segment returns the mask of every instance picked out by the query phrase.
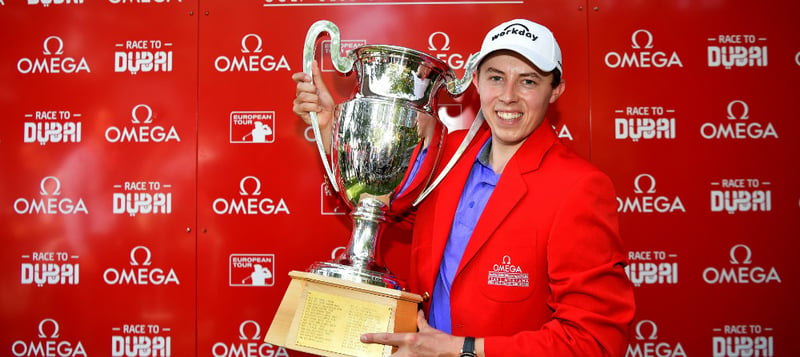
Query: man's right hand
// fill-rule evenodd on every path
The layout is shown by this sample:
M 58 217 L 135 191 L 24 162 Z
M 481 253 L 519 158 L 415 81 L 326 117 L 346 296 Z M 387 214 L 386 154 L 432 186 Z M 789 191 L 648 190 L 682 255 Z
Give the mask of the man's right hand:
M 309 112 L 316 112 L 321 127 L 326 127 L 330 125 L 335 103 L 322 78 L 320 68 L 315 60 L 312 64 L 313 83 L 312 77 L 304 72 L 300 72 L 292 74 L 292 79 L 297 83 L 296 90 L 296 96 L 293 102 L 293 112 L 307 124 L 311 124 Z
M 330 152 L 331 141 L 332 119 L 335 103 L 322 78 L 320 69 L 316 61 L 313 61 L 312 66 L 313 83 L 311 76 L 304 72 L 299 72 L 292 75 L 292 79 L 297 83 L 296 88 L 296 96 L 293 102 L 293 112 L 307 124 L 311 125 L 310 112 L 315 112 L 319 122 L 323 145 L 326 152 Z

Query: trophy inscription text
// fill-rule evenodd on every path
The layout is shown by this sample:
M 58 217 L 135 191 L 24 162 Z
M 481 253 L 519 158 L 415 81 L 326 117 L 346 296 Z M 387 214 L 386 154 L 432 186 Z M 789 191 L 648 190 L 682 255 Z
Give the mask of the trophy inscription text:
M 367 332 L 389 332 L 392 310 L 389 306 L 336 295 L 313 291 L 309 291 L 304 301 L 305 305 L 297 332 L 297 345 L 356 356 L 382 356 L 384 346 L 380 345 L 362 344 L 359 339 L 361 334 Z

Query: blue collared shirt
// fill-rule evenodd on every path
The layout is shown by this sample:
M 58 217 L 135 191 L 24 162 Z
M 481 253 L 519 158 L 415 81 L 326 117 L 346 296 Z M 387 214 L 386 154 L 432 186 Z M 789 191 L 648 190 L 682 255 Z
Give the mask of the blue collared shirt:
M 501 175 L 495 173 L 489 164 L 489 154 L 491 147 L 491 137 L 483 145 L 473 165 L 458 204 L 449 236 L 433 291 L 429 321 L 430 325 L 443 332 L 452 333 L 450 297 L 450 288 L 471 235 Z

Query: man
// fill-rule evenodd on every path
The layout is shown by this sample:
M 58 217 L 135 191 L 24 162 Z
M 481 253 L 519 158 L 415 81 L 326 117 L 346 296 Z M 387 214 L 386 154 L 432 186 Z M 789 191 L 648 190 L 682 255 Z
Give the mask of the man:
M 414 222 L 409 289 L 428 298 L 418 316 L 418 333 L 369 333 L 362 336 L 362 342 L 397 346 L 396 356 L 624 356 L 628 330 L 635 311 L 632 287 L 624 271 L 625 257 L 618 231 L 614 187 L 607 176 L 560 143 L 551 127 L 545 123 L 546 108 L 565 92 L 560 48 L 549 29 L 530 21 L 518 19 L 498 25 L 487 34 L 481 47 L 479 64 L 472 82 L 479 93 L 485 124 L 461 158 L 438 187 L 420 205 Z M 313 85 L 307 75 L 299 73 L 292 76 L 298 84 L 293 111 L 308 123 L 308 111 L 318 111 L 321 122 L 329 126 L 333 103 L 315 67 Z M 444 155 L 452 155 L 464 134 L 460 131 L 450 135 Z

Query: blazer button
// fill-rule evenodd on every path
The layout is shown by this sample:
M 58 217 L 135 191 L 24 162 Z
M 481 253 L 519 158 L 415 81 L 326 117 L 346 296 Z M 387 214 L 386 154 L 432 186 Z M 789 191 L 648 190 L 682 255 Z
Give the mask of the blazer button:
M 423 301 L 427 301 L 430 300 L 430 296 L 429 292 L 425 291 L 427 292 L 424 292 L 423 297 L 422 295 Z

